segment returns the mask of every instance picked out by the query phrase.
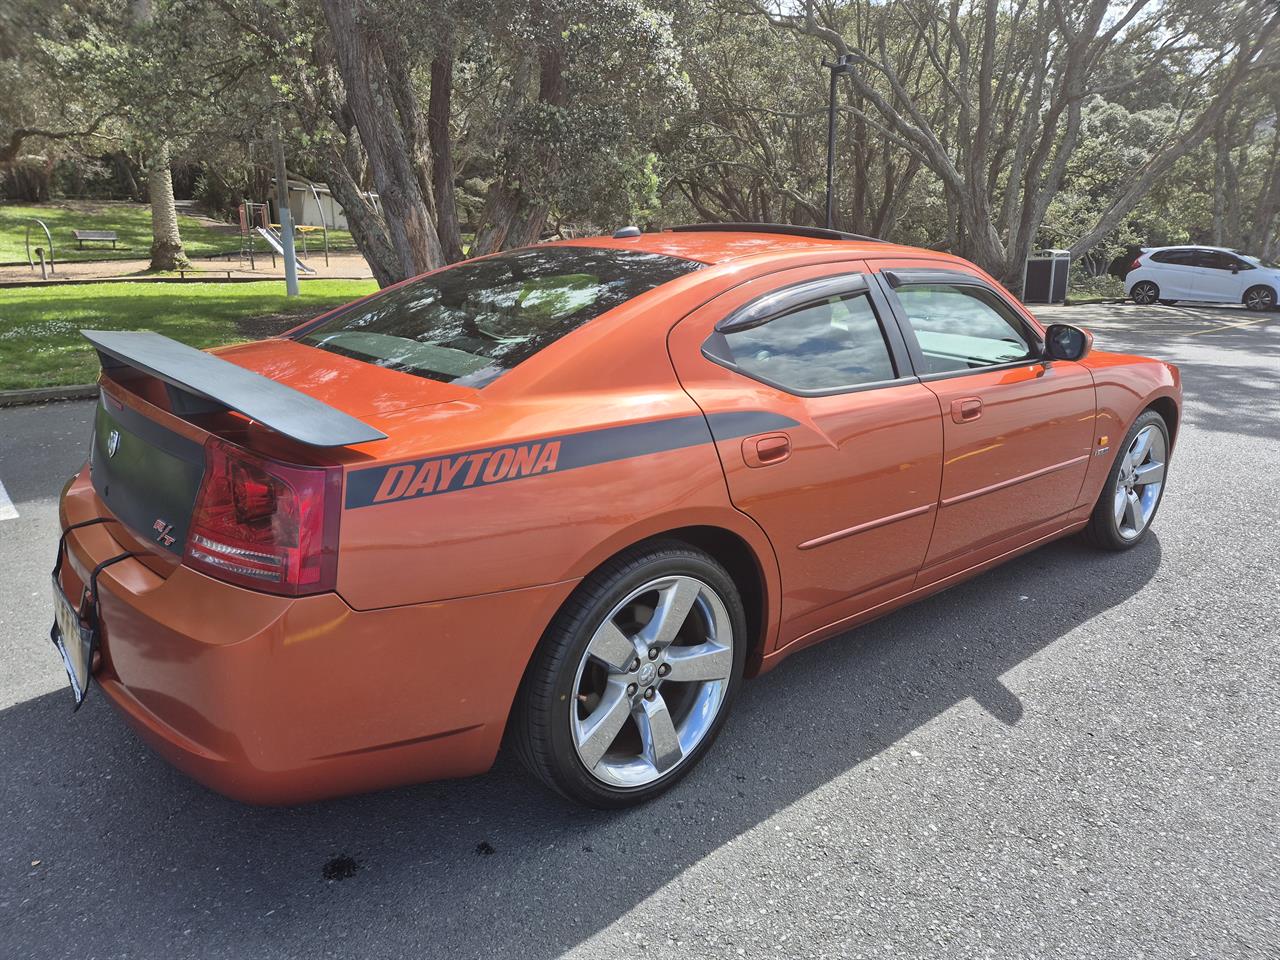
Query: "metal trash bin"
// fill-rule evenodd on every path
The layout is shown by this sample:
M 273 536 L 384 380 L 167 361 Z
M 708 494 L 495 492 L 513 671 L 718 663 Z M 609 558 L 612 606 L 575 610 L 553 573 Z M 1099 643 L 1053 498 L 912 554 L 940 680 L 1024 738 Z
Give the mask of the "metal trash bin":
M 1070 265 L 1070 251 L 1061 249 L 1044 249 L 1034 253 L 1025 261 L 1022 299 L 1024 303 L 1036 303 L 1049 304 L 1066 302 Z

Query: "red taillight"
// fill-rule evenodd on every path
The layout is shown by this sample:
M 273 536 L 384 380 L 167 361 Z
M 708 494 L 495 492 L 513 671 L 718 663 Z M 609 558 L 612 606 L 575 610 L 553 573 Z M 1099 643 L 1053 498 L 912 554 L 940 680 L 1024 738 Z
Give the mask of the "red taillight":
M 205 446 L 205 472 L 194 509 L 185 552 L 185 563 L 196 569 L 231 583 L 293 597 L 335 589 L 341 478 L 341 468 L 303 467 L 276 463 L 211 436 Z
M 1141 258 L 1136 256 L 1129 268 L 1131 271 L 1138 269 L 1141 265 Z

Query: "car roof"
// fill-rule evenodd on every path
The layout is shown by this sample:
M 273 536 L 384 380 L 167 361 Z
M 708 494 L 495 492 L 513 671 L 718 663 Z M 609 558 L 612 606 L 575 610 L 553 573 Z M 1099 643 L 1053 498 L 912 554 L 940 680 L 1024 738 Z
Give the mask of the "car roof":
M 1141 248 L 1146 252 L 1155 252 L 1171 250 L 1188 250 L 1207 251 L 1231 253 L 1235 254 L 1240 251 L 1230 248 L 1198 244 L 1187 244 L 1185 245 L 1175 245 L 1147 247 Z
M 667 229 L 642 233 L 632 237 L 599 236 L 551 242 L 557 245 L 587 246 L 611 249 L 640 251 L 678 257 L 711 265 L 721 264 L 750 257 L 826 251 L 847 255 L 880 258 L 923 254 L 943 260 L 957 260 L 949 254 L 889 243 L 869 238 L 849 239 L 776 232 L 766 229 L 752 229 L 745 227 L 740 230 L 682 228 L 678 231 Z

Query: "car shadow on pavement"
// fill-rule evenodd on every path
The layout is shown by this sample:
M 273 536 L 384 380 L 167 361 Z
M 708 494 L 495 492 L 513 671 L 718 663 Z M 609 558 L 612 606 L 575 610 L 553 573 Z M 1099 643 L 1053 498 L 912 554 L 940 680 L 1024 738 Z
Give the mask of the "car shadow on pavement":
M 97 691 L 75 717 L 65 691 L 41 696 L 0 713 L 0 924 L 12 956 L 401 956 L 552 958 L 608 926 L 687 869 L 801 798 L 867 761 L 909 762 L 894 743 L 958 704 L 973 699 L 995 719 L 972 710 L 972 723 L 1018 723 L 1025 707 L 1000 676 L 1138 592 L 1159 570 L 1162 549 L 1155 535 L 1124 555 L 1093 551 L 1072 540 L 1050 545 L 947 592 L 801 654 L 746 686 L 723 735 L 700 767 L 668 795 L 643 808 L 614 814 L 582 810 L 548 794 L 505 755 L 491 774 L 292 808 L 253 808 L 221 798 L 186 779 L 140 744 Z M 704 909 L 717 890 L 688 890 L 690 911 Z M 847 799 L 857 776 L 840 788 Z

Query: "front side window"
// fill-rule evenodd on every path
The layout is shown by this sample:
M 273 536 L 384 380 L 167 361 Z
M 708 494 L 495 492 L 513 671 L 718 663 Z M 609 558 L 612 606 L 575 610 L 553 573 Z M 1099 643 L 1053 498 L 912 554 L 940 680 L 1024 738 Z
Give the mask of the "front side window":
M 1196 252 L 1194 265 L 1199 267 L 1220 270 L 1230 270 L 1234 258 L 1217 251 L 1201 250 Z
M 465 262 L 378 295 L 296 335 L 301 342 L 325 350 L 430 379 L 480 388 L 578 327 L 633 298 L 701 267 L 700 263 L 666 255 L 570 246 L 544 246 L 518 250 L 490 258 Z
M 715 335 L 712 354 L 748 375 L 785 389 L 802 392 L 831 391 L 894 379 L 896 375 L 881 328 L 867 293 L 850 296 L 833 296 L 783 314 L 755 327 Z
M 1034 359 L 1038 354 L 1034 342 L 1020 318 L 991 291 L 972 285 L 939 283 L 935 284 L 912 284 L 899 287 L 896 292 L 923 355 L 926 374 L 955 372 Z
M 1212 253 L 1213 261 L 1210 265 L 1216 269 L 1231 271 L 1232 270 L 1241 271 L 1254 269 L 1253 265 L 1235 254 L 1223 252 Z

